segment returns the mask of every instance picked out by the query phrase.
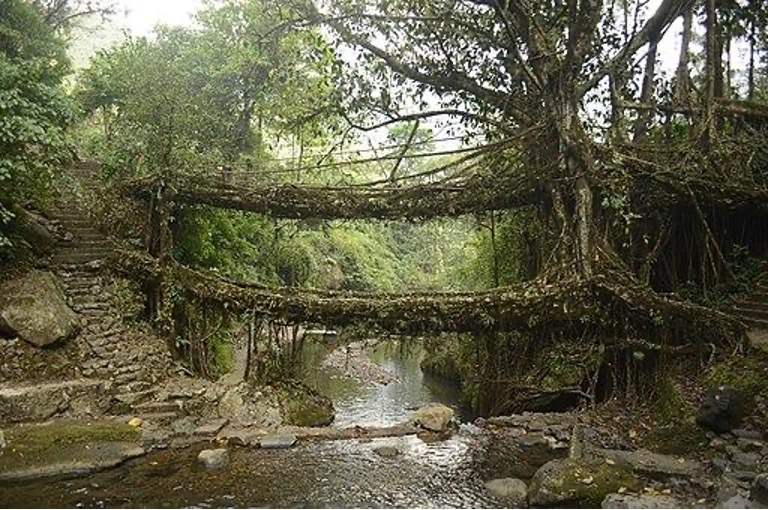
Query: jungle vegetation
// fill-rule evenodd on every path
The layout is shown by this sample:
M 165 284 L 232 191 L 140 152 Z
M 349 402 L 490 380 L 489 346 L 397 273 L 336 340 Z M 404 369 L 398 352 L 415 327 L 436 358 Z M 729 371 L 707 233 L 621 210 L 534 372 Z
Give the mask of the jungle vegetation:
M 197 362 L 224 322 L 206 318 L 199 327 L 185 327 L 198 309 L 241 312 L 273 321 L 260 288 L 217 286 L 213 277 L 266 286 L 284 310 L 316 310 L 315 317 L 331 315 L 317 307 L 318 292 L 369 292 L 506 289 L 459 306 L 439 292 L 421 308 L 421 293 L 393 311 L 370 297 L 367 325 L 420 335 L 460 329 L 461 335 L 436 346 L 462 362 L 476 410 L 484 414 L 504 412 L 559 398 L 594 399 L 652 391 L 660 374 L 675 365 L 730 352 L 742 341 L 743 325 L 720 310 L 755 279 L 768 252 L 768 148 L 768 7 L 761 1 L 668 0 L 640 1 L 373 0 L 369 1 L 225 0 L 205 4 L 192 27 L 158 27 L 152 37 L 133 37 L 99 52 L 84 71 L 70 77 L 65 49 L 78 14 L 101 14 L 104 7 L 65 1 L 3 0 L 0 18 L 2 61 L 0 108 L 0 246 L 7 261 L 23 252 L 23 239 L 14 238 L 13 207 L 39 205 L 59 186 L 58 175 L 71 158 L 95 161 L 112 197 L 100 215 L 108 228 L 158 257 L 205 273 L 205 277 L 178 269 L 164 297 L 176 303 L 167 310 L 165 331 L 199 372 L 216 372 Z M 163 218 L 173 242 L 164 255 L 153 248 L 160 238 L 142 208 L 166 191 L 170 202 Z M 362 304 L 337 302 L 338 314 L 366 324 Z M 414 314 L 436 309 L 433 322 Z

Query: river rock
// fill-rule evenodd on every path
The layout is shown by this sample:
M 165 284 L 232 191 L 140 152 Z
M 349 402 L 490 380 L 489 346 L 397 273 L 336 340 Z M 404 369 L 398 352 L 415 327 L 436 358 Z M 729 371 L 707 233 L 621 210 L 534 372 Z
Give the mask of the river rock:
M 672 496 L 661 494 L 656 494 L 652 495 L 648 494 L 619 494 L 618 493 L 608 495 L 601 504 L 601 508 L 606 509 L 653 509 L 676 508 L 687 508 L 685 504 Z
M 729 387 L 721 386 L 709 390 L 705 396 L 696 416 L 696 422 L 699 426 L 721 433 L 729 432 L 740 425 L 746 413 L 748 406 L 748 398 L 743 392 Z
M 217 469 L 223 467 L 228 463 L 229 457 L 228 450 L 221 448 L 219 449 L 209 449 L 203 450 L 199 453 L 197 458 L 199 462 L 209 469 Z
M 527 486 L 522 480 L 515 478 L 505 478 L 501 479 L 496 479 L 485 482 L 486 489 L 495 496 L 503 501 L 507 505 L 512 508 L 521 508 L 525 506 L 527 495 Z
M 575 506 L 598 507 L 607 496 L 620 490 L 639 490 L 642 485 L 641 481 L 634 475 L 631 468 L 625 464 L 605 459 L 566 458 L 547 462 L 533 476 L 529 489 L 528 498 L 531 505 L 544 507 Z
M 74 335 L 81 328 L 77 315 L 67 306 L 65 294 L 54 274 L 47 271 L 34 270 L 21 277 L 10 281 L 0 287 L 0 331 L 12 336 L 17 336 L 38 347 L 44 347 L 64 340 Z
M 764 473 L 756 476 L 752 483 L 750 491 L 750 498 L 759 504 L 768 507 L 768 474 Z
M 442 404 L 438 404 L 421 408 L 413 413 L 411 417 L 411 421 L 418 426 L 427 430 L 435 432 L 441 432 L 447 430 L 454 417 L 454 411 L 450 408 Z
M 261 447 L 267 449 L 279 449 L 292 447 L 297 441 L 297 436 L 289 434 L 285 434 L 283 435 L 270 435 L 262 437 L 259 442 Z
M 373 452 L 378 455 L 385 458 L 390 458 L 398 456 L 400 453 L 397 447 L 385 445 L 374 448 Z

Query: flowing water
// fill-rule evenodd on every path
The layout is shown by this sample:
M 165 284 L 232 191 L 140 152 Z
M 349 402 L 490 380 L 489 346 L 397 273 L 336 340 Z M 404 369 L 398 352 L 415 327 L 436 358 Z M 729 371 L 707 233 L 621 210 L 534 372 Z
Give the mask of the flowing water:
M 0 506 L 9 507 L 305 507 L 497 507 L 502 505 L 484 489 L 483 480 L 520 474 L 513 470 L 516 453 L 502 437 L 466 424 L 449 440 L 427 443 L 416 437 L 386 438 L 368 442 L 355 440 L 302 443 L 288 450 L 230 449 L 230 463 L 220 470 L 205 470 L 194 459 L 202 446 L 181 450 L 157 451 L 112 470 L 76 479 L 43 482 L 0 488 Z M 307 380 L 330 396 L 335 402 L 340 426 L 355 423 L 383 425 L 402 421 L 413 408 L 432 402 L 456 403 L 457 389 L 421 374 L 418 349 L 404 350 L 384 344 L 371 353 L 371 358 L 396 376 L 400 382 L 384 386 L 340 378 L 334 370 L 318 368 L 308 371 Z M 308 350 L 308 361 L 313 366 L 335 346 L 317 344 Z M 381 445 L 395 446 L 401 453 L 393 458 L 382 458 L 373 451 Z

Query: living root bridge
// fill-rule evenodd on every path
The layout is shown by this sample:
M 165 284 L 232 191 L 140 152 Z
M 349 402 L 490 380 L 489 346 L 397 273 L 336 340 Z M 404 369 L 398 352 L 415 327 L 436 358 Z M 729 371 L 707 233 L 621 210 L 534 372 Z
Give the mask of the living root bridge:
M 546 201 L 547 195 L 539 187 L 526 182 L 526 178 L 502 179 L 473 176 L 456 185 L 434 184 L 415 185 L 404 187 L 344 187 L 281 185 L 272 185 L 250 188 L 214 183 L 206 180 L 190 178 L 169 183 L 166 189 L 167 199 L 176 203 L 199 205 L 266 214 L 276 218 L 293 219 L 425 219 L 439 217 L 451 217 L 494 210 L 514 209 Z M 155 179 L 146 179 L 129 184 L 129 189 L 145 197 L 151 196 L 157 189 L 159 182 Z
M 632 342 L 639 349 L 659 350 L 687 344 L 720 346 L 743 338 L 744 326 L 731 316 L 708 308 L 663 298 L 640 286 L 614 284 L 604 274 L 587 279 L 570 279 L 552 285 L 537 280 L 521 285 L 477 292 L 401 293 L 370 293 L 326 291 L 244 284 L 205 274 L 173 262 L 162 268 L 157 260 L 135 252 L 120 251 L 116 265 L 123 271 L 146 278 L 161 277 L 199 301 L 216 304 L 233 311 L 250 311 L 270 319 L 293 323 L 312 323 L 332 326 L 363 325 L 386 332 L 411 335 L 443 331 L 467 332 L 522 331 L 542 333 L 563 330 L 572 334 L 586 330 L 600 333 L 601 337 L 640 337 L 648 340 Z

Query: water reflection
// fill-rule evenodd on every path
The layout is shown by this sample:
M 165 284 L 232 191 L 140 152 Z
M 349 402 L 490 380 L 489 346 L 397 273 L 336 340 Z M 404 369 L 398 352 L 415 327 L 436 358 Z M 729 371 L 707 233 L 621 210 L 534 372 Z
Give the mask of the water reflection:
M 305 366 L 305 382 L 333 400 L 336 411 L 335 426 L 346 426 L 357 424 L 362 426 L 379 425 L 391 425 L 404 421 L 413 410 L 430 403 L 442 403 L 454 408 L 461 418 L 462 413 L 459 404 L 459 389 L 456 384 L 423 373 L 420 364 L 425 354 L 422 344 L 417 340 L 408 340 L 407 344 L 394 340 L 383 341 L 367 352 L 371 360 L 394 375 L 399 381 L 385 385 L 344 377 L 341 371 L 323 365 L 323 361 L 333 350 L 344 346 L 336 341 L 315 340 L 307 343 L 304 360 Z

